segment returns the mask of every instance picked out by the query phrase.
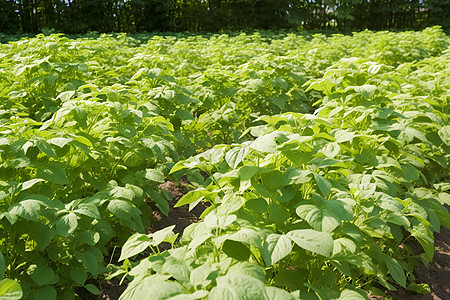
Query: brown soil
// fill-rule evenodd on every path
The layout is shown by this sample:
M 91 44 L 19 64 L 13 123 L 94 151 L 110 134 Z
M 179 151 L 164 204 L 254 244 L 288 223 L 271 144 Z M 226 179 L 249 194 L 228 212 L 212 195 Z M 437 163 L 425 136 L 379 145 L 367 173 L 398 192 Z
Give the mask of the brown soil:
M 450 299 L 450 230 L 442 227 L 440 233 L 435 234 L 435 249 L 436 249 L 433 260 L 427 267 L 422 262 L 414 272 L 417 283 L 425 283 L 430 286 L 431 292 L 424 295 L 411 292 L 403 288 L 399 287 L 397 291 L 386 291 L 386 297 L 374 296 L 370 296 L 369 299 L 374 300 L 390 299 L 397 300 L 445 300 Z M 419 245 L 416 249 L 420 249 Z
M 436 250 L 433 261 L 427 267 L 421 263 L 415 272 L 417 283 L 425 283 L 429 285 L 432 293 L 424 295 L 413 293 L 401 288 L 394 292 L 390 291 L 386 291 L 386 297 L 374 296 L 370 296 L 369 299 L 374 300 L 392 299 L 397 300 L 443 300 L 450 299 L 450 229 L 442 228 L 440 233 L 435 235 L 435 244 Z M 161 188 L 169 191 L 173 199 L 170 203 L 170 211 L 168 216 L 163 215 L 157 211 L 154 212 L 154 225 L 149 230 L 151 233 L 172 225 L 176 225 L 174 232 L 181 235 L 185 228 L 191 224 L 199 221 L 199 217 L 208 205 L 201 202 L 190 212 L 186 206 L 174 208 L 174 206 L 181 197 L 189 191 L 186 189 L 187 180 L 183 180 L 178 184 L 168 181 L 160 185 Z M 126 284 L 119 285 L 119 279 L 115 278 L 101 284 L 101 294 L 98 296 L 94 296 L 86 291 L 81 293 L 80 298 L 86 300 L 96 300 L 100 299 L 113 300 L 119 299 L 120 296 L 126 288 Z
M 199 221 L 199 217 L 208 206 L 205 202 L 200 202 L 196 207 L 189 211 L 187 205 L 180 207 L 174 207 L 175 205 L 182 196 L 188 192 L 186 186 L 188 183 L 186 179 L 182 178 L 182 182 L 178 185 L 171 181 L 168 181 L 160 185 L 159 187 L 170 192 L 173 200 L 169 202 L 170 207 L 170 211 L 168 216 L 162 215 L 159 211 L 155 211 L 153 215 L 156 219 L 151 228 L 150 229 L 150 233 L 164 228 L 168 226 L 175 225 L 174 232 L 181 235 L 185 228 L 191 224 Z
M 120 295 L 124 292 L 127 286 L 123 283 L 122 285 L 118 284 L 121 282 L 118 278 L 113 278 L 112 280 L 104 282 L 102 286 L 101 293 L 99 297 L 96 299 L 115 300 L 119 299 Z
M 199 221 L 199 218 L 202 213 L 208 206 L 206 203 L 200 202 L 195 208 L 190 211 L 188 210 L 188 206 L 174 207 L 175 205 L 182 196 L 188 192 L 186 185 L 189 183 L 183 177 L 182 180 L 178 185 L 171 181 L 168 181 L 160 185 L 159 187 L 170 192 L 173 200 L 169 202 L 170 208 L 169 216 L 165 216 L 155 209 L 153 216 L 154 217 L 153 224 L 148 230 L 149 233 L 154 232 L 169 226 L 175 225 L 174 233 L 179 233 L 180 237 L 185 228 L 191 224 Z M 119 279 L 115 278 L 110 281 L 104 282 L 101 287 L 101 295 L 93 299 L 118 300 L 120 296 L 126 288 L 126 284 L 119 285 Z M 88 300 L 93 298 L 82 298 Z M 165 248 L 163 244 L 161 248 Z

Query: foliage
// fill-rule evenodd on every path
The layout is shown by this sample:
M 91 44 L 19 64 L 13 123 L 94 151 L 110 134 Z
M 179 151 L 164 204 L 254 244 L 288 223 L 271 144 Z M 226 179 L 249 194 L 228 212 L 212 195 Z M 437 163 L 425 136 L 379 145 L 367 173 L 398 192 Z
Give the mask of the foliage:
M 133 279 L 122 299 L 131 299 L 150 293 L 164 300 L 171 297 L 194 299 L 224 295 L 237 299 L 364 298 L 367 292 L 375 292 L 378 284 L 391 289 L 397 284 L 417 291 L 413 270 L 419 261 L 429 262 L 434 254 L 433 235 L 442 226 L 449 227 L 449 215 L 443 204 L 448 204 L 449 117 L 449 40 L 439 27 L 432 27 L 420 32 L 359 32 L 352 35 L 294 34 L 267 31 L 253 34 L 167 35 L 92 34 L 71 39 L 59 33 L 0 44 L 0 297 L 36 299 L 75 298 L 75 287 L 83 287 L 94 294 L 99 292 L 93 280 L 108 272 Z M 200 223 L 193 224 L 178 238 L 169 227 L 153 233 L 146 232 L 153 209 L 168 214 L 170 195 L 157 186 L 169 179 L 176 181 L 185 174 L 194 188 L 176 204 L 193 207 L 201 201 L 211 202 Z M 416 257 L 408 244 L 416 239 L 425 252 Z M 161 243 L 169 243 L 173 248 L 164 252 Z M 116 248 L 123 246 L 120 257 Z

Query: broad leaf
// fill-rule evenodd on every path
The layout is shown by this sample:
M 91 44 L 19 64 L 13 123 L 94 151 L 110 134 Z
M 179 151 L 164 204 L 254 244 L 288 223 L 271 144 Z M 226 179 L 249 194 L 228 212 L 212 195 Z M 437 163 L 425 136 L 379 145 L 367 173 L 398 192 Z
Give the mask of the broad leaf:
M 68 180 L 65 171 L 61 168 L 55 165 L 47 165 L 49 166 L 42 167 L 37 170 L 36 177 L 41 178 L 48 181 L 59 184 L 68 184 Z
M 329 233 L 312 230 L 305 229 L 303 230 L 296 230 L 288 232 L 286 236 L 287 236 L 295 243 L 300 247 L 306 250 L 322 255 L 326 257 L 330 257 L 333 250 L 333 238 Z
M 147 236 L 148 235 L 143 234 L 136 233 L 131 236 L 123 246 L 119 260 L 120 261 L 133 256 L 140 253 L 146 249 L 150 244 L 151 239 Z
M 107 207 L 110 212 L 118 218 L 122 220 L 133 229 L 142 233 L 144 230 L 140 217 L 141 211 L 137 208 L 131 203 L 127 201 L 123 200 L 116 200 L 118 199 L 110 201 Z
M 247 155 L 249 151 L 248 147 L 237 147 L 233 148 L 225 154 L 225 160 L 227 163 L 232 169 L 236 169 L 236 168 L 243 160 Z
M 268 267 L 273 265 L 291 253 L 292 249 L 292 243 L 290 238 L 284 235 L 272 234 L 268 236 L 265 240 L 261 250 L 261 254 L 263 258 L 265 263 Z
M 78 226 L 78 221 L 77 217 L 75 213 L 71 212 L 60 217 L 56 222 L 56 229 L 58 234 L 64 237 L 66 237 L 70 234 L 75 231 Z
M 0 281 L 0 299 L 11 300 L 17 300 L 22 299 L 23 294 L 22 289 L 19 283 L 14 280 L 6 278 L 1 280 Z
M 321 193 L 325 197 L 328 195 L 331 190 L 332 186 L 330 182 L 319 174 L 314 173 L 314 177 L 317 184 Z

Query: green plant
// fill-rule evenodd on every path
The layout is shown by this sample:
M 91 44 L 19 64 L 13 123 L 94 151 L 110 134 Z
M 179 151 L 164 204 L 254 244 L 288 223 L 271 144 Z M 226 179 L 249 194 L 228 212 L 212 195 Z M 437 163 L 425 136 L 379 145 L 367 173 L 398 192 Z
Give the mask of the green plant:
M 133 279 L 123 299 L 150 292 L 161 297 L 202 298 L 226 294 L 238 298 L 361 298 L 381 285 L 391 290 L 397 284 L 412 290 L 423 291 L 411 272 L 420 260 L 430 262 L 434 253 L 432 233 L 449 224 L 448 212 L 443 205 L 449 203 L 448 163 L 449 159 L 448 92 L 448 37 L 437 26 L 420 32 L 362 32 L 351 35 L 297 34 L 266 32 L 252 34 L 166 35 L 93 34 L 72 38 L 59 34 L 39 35 L 0 45 L 0 297 L 36 299 L 75 298 L 75 287 L 84 287 L 94 294 L 99 292 L 95 282 L 109 272 Z M 170 195 L 158 187 L 167 180 L 178 181 L 185 174 L 194 188 L 176 204 L 192 207 L 204 200 L 212 205 L 202 214 L 203 222 L 189 226 L 179 240 L 170 227 L 150 234 L 146 232 L 154 209 L 168 215 Z M 409 244 L 415 239 L 425 251 L 416 257 Z M 123 267 L 115 267 L 121 245 Z M 165 250 L 167 241 L 173 249 Z
M 388 289 L 395 289 L 395 284 L 419 292 L 413 273 L 419 259 L 427 263 L 434 257 L 433 232 L 439 231 L 441 225 L 450 227 L 448 211 L 442 205 L 448 203 L 448 194 L 436 191 L 434 183 L 447 176 L 447 139 L 443 133 L 448 116 L 423 101 L 399 96 L 403 79 L 393 74 L 390 67 L 358 59 L 346 59 L 327 69 L 323 78 L 311 80 L 306 84 L 309 89 L 318 89 L 326 95 L 315 114 L 290 113 L 261 117 L 266 124 L 248 128 L 256 140 L 230 145 L 218 145 L 198 155 L 179 162 L 171 169 L 172 174 L 196 167 L 210 176 L 203 185 L 182 197 L 177 204 L 195 206 L 201 201 L 208 201 L 212 205 L 203 213 L 204 221 L 187 227 L 177 248 L 161 254 L 152 254 L 127 273 L 135 278 L 121 299 L 131 299 L 136 291 L 148 292 L 144 284 L 152 278 L 173 279 L 170 283 L 178 286 L 168 295 L 161 295 L 161 299 L 189 292 L 193 296 L 216 298 L 221 293 L 228 293 L 232 299 L 267 297 L 263 288 L 258 288 L 259 294 L 248 294 L 255 282 L 234 273 L 225 273 L 221 266 L 226 263 L 233 270 L 243 267 L 261 271 L 261 284 L 287 289 L 290 294 L 276 290 L 282 298 L 309 297 L 316 299 L 336 299 L 351 296 L 364 299 L 366 294 L 361 290 L 376 291 L 378 284 Z M 211 281 L 196 286 L 192 281 L 198 266 L 202 268 L 210 261 L 216 274 Z M 180 277 L 171 263 L 174 257 L 181 261 L 189 277 Z M 424 253 L 416 258 L 408 243 L 413 238 L 422 246 Z M 137 254 L 125 246 L 121 255 L 127 258 Z M 146 247 L 136 241 L 133 246 L 141 251 Z

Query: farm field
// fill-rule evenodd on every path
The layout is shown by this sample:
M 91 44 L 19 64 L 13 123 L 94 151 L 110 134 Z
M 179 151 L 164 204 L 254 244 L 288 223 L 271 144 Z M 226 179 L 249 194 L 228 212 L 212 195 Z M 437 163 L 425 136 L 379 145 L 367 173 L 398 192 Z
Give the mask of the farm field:
M 406 290 L 413 294 L 429 294 L 430 287 L 417 279 L 413 271 L 420 265 L 432 262 L 435 250 L 434 234 L 449 226 L 450 182 L 449 168 L 450 150 L 450 38 L 437 26 L 416 32 L 356 32 L 351 35 L 336 34 L 269 32 L 197 35 L 185 33 L 161 36 L 149 34 L 92 34 L 69 38 L 59 34 L 41 35 L 0 44 L 0 299 L 70 299 L 101 294 L 101 280 L 115 278 L 128 284 L 120 299 L 210 299 L 362 299 L 384 295 L 387 290 Z M 156 222 L 180 206 L 197 212 L 185 226 L 166 224 L 155 229 Z M 184 189 L 176 202 L 166 186 Z

